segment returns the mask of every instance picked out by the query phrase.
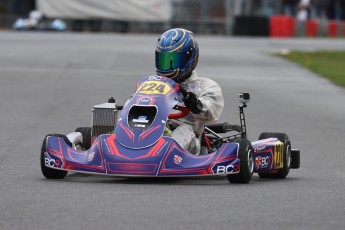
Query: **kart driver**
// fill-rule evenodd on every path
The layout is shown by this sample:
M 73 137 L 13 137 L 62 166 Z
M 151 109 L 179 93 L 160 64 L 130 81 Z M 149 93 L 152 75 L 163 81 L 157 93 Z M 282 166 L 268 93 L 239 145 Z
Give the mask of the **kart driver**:
M 160 36 L 156 45 L 155 57 L 156 71 L 159 76 L 167 77 L 173 80 L 186 90 L 187 94 L 184 99 L 184 104 L 191 112 L 187 116 L 176 121 L 171 120 L 170 124 L 176 127 L 172 133 L 172 137 L 187 151 L 196 155 L 200 154 L 200 139 L 204 130 L 204 126 L 206 122 L 218 120 L 224 107 L 224 102 L 222 92 L 220 86 L 214 81 L 210 79 L 198 77 L 197 73 L 194 70 L 197 66 L 199 54 L 199 47 L 193 32 L 179 28 L 175 28 L 167 31 Z

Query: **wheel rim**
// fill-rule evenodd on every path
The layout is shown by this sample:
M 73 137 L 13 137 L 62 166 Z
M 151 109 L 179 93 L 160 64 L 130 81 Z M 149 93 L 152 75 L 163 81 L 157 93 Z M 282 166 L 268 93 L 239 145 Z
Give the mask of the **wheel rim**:
M 286 152 L 286 159 L 287 167 L 290 168 L 291 162 L 291 154 L 290 145 L 287 145 Z
M 253 154 L 251 148 L 248 152 L 247 160 L 249 172 L 252 173 L 254 169 L 253 156 Z

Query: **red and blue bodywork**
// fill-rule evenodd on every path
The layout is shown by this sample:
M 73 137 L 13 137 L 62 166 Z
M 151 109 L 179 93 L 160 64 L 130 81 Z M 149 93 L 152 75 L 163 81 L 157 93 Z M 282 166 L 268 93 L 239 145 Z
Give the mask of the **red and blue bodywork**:
M 78 151 L 68 145 L 62 137 L 48 136 L 46 142 L 46 150 L 44 154 L 44 160 L 45 166 L 59 170 L 63 170 L 119 176 L 193 176 L 234 174 L 240 172 L 240 161 L 238 157 L 239 143 L 223 143 L 217 150 L 206 155 L 193 155 L 183 149 L 172 137 L 164 136 L 166 124 L 173 107 L 181 102 L 180 89 L 175 82 L 167 78 L 154 76 L 143 78 L 138 84 L 138 89 L 131 99 L 126 103 L 118 120 L 113 134 L 104 134 L 97 137 L 88 151 Z M 254 151 L 258 163 L 255 168 L 256 172 L 274 169 L 274 150 Z M 255 145 L 260 150 L 260 141 Z M 262 161 L 263 157 L 269 161 Z

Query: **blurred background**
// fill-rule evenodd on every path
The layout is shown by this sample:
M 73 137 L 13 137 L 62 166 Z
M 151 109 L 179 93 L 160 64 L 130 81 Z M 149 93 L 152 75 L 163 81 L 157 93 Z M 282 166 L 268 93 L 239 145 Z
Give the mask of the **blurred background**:
M 344 37 L 345 31 L 345 0 L 208 0 L 109 0 L 105 1 L 91 0 L 0 0 L 0 29 L 29 30 L 83 31 L 100 32 L 143 33 L 159 33 L 169 28 L 182 26 L 200 34 L 213 34 L 243 36 L 269 36 L 273 37 L 316 36 Z

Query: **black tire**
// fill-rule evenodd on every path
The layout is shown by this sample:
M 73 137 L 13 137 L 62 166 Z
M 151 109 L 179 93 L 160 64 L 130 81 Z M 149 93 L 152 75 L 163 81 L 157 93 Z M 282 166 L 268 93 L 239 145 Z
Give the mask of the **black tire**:
M 80 127 L 76 129 L 75 132 L 80 132 L 82 135 L 83 139 L 83 143 L 82 143 L 85 149 L 86 150 L 90 149 L 91 145 L 91 127 Z
M 291 165 L 291 145 L 289 137 L 284 133 L 272 133 L 266 132 L 268 133 L 263 133 L 259 136 L 259 140 L 265 139 L 273 137 L 276 138 L 284 144 L 283 157 L 283 168 L 278 171 L 279 172 L 273 173 L 258 173 L 260 178 L 273 178 L 284 179 L 288 175 Z
M 46 141 L 48 136 L 50 136 L 63 137 L 66 143 L 71 146 L 71 144 L 70 142 L 65 135 L 57 134 L 49 134 L 44 138 L 41 149 L 40 160 L 41 169 L 42 173 L 46 178 L 51 179 L 62 179 L 66 176 L 68 172 L 67 171 L 59 170 L 47 167 L 45 164 L 44 159 L 44 154 L 46 151 Z
M 296 169 L 300 168 L 300 150 L 298 149 L 292 149 L 291 152 L 291 162 L 290 169 Z
M 238 143 L 239 145 L 238 156 L 240 160 L 240 172 L 236 174 L 231 174 L 227 175 L 227 177 L 230 183 L 249 183 L 252 177 L 254 169 L 254 158 L 252 146 L 250 141 L 246 139 L 241 139 Z

